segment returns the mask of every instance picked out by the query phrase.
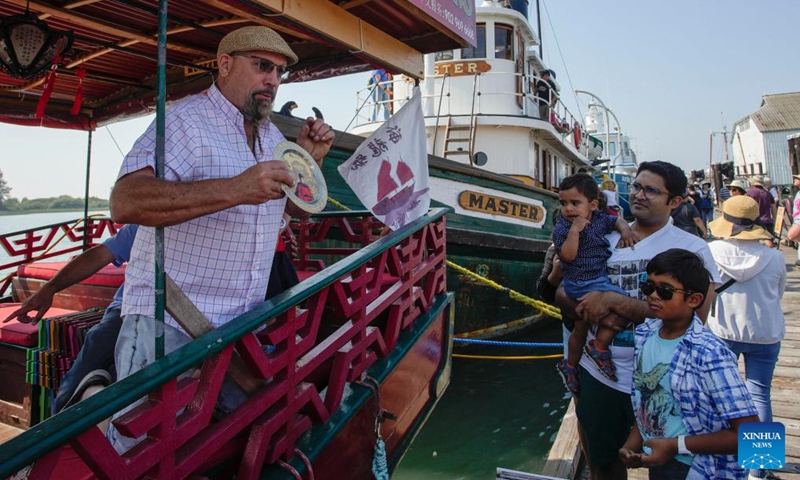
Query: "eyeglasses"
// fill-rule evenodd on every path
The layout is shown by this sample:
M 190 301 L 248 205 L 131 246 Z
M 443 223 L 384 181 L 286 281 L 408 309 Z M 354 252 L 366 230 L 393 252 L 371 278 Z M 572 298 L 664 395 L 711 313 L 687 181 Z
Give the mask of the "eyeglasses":
M 656 286 L 652 281 L 639 282 L 640 291 L 646 296 L 650 296 L 655 291 L 660 299 L 667 301 L 672 299 L 675 292 L 680 292 L 689 295 L 695 292 L 678 289 L 668 285 L 660 285 Z
M 257 66 L 258 70 L 269 75 L 274 71 L 276 71 L 279 78 L 283 80 L 287 79 L 291 71 L 285 66 L 277 65 L 266 59 L 256 56 L 239 53 L 232 53 L 231 56 L 243 57 L 255 60 L 258 60 Z
M 648 186 L 644 187 L 640 184 L 635 182 L 630 185 L 629 191 L 631 195 L 637 195 L 641 192 L 644 191 L 646 198 L 651 199 L 659 195 L 668 194 L 667 192 L 664 192 L 656 188 Z

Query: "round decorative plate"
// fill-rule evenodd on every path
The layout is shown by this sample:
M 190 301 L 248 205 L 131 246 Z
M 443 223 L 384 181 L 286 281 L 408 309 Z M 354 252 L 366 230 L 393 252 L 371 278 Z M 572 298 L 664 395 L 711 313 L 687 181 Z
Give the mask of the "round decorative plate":
M 327 186 L 321 170 L 311 155 L 296 143 L 287 141 L 276 146 L 273 158 L 283 160 L 295 179 L 294 188 L 284 184 L 282 188 L 288 198 L 300 208 L 311 213 L 316 213 L 323 210 L 327 202 Z

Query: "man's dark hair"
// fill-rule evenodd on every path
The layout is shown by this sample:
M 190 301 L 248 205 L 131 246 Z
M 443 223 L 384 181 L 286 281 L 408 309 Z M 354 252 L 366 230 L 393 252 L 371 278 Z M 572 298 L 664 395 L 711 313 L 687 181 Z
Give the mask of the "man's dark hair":
M 696 293 L 701 293 L 705 296 L 708 290 L 710 283 L 710 276 L 701 257 L 694 253 L 683 249 L 675 248 L 664 251 L 651 259 L 646 268 L 647 274 L 666 275 L 671 276 L 681 283 L 683 289 Z
M 658 160 L 660 161 L 642 162 L 637 171 L 637 176 L 643 171 L 649 171 L 662 177 L 666 187 L 670 195 L 668 201 L 675 196 L 682 196 L 687 187 L 687 180 L 684 171 L 679 167 L 670 163 Z
M 577 173 L 563 179 L 559 186 L 559 191 L 562 191 L 574 188 L 581 194 L 585 196 L 590 201 L 595 200 L 599 200 L 600 191 L 594 178 L 585 173 Z

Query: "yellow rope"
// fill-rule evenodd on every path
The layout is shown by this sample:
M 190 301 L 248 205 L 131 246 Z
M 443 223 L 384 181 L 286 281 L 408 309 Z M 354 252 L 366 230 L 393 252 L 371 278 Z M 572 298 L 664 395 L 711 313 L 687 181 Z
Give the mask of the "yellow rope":
M 342 210 L 350 210 L 348 207 L 341 203 L 330 197 L 328 197 L 328 202 L 333 204 L 335 206 Z
M 478 355 L 456 354 L 452 354 L 452 358 L 478 359 L 487 360 L 510 360 L 514 361 L 523 360 L 559 359 L 564 356 L 561 354 L 557 354 L 538 356 L 490 356 Z
M 546 303 L 524 295 L 514 290 L 504 287 L 497 283 L 452 262 L 453 261 L 447 260 L 447 265 L 458 272 L 499 291 L 506 292 L 511 299 L 520 302 L 533 308 L 551 317 L 561 320 L 561 314 L 559 309 Z M 343 210 L 350 210 L 349 208 L 329 196 L 328 202 Z
M 447 265 L 458 272 L 499 291 L 507 292 L 510 298 L 532 307 L 547 315 L 560 320 L 561 316 L 560 310 L 546 303 L 526 296 L 514 290 L 505 287 L 495 282 L 477 274 L 448 260 Z

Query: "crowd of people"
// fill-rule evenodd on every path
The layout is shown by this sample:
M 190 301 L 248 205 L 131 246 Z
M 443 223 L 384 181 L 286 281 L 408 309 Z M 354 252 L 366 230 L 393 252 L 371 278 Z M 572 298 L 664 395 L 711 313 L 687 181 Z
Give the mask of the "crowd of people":
M 742 478 L 747 474 L 736 462 L 736 430 L 741 423 L 772 420 L 770 385 L 785 329 L 780 303 L 787 278 L 781 254 L 772 248 L 777 200 L 766 177 L 728 181 L 720 191 L 721 215 L 714 219 L 716 196 L 709 180 L 690 186 L 681 168 L 663 161 L 642 162 L 629 189 L 632 224 L 605 210 L 604 205 L 617 206 L 613 182 L 600 189 L 591 175 L 579 173 L 563 179 L 559 191 L 561 209 L 537 291 L 561 307 L 565 334 L 565 358 L 557 367 L 574 398 L 593 480 L 626 479 L 628 467 L 648 467 L 651 479 Z M 129 376 L 154 360 L 155 311 L 154 290 L 155 227 L 164 227 L 164 269 L 215 328 L 263 302 L 268 286 L 287 285 L 270 277 L 291 267 L 278 243 L 287 218 L 308 216 L 284 196 L 281 186 L 293 186 L 296 180 L 272 152 L 286 138 L 269 122 L 278 86 L 298 57 L 276 32 L 266 27 L 243 27 L 222 38 L 217 51 L 219 74 L 207 92 L 176 102 L 167 112 L 165 178 L 155 178 L 155 122 L 150 126 L 126 156 L 111 196 L 111 218 L 127 225 L 116 237 L 80 256 L 11 315 L 23 321 L 39 321 L 56 292 L 91 275 L 105 264 L 128 262 L 126 280 L 100 324 L 89 332 L 85 349 L 63 382 L 56 403 L 59 410 L 79 400 L 92 387 Z M 320 164 L 332 145 L 333 131 L 320 116 L 306 119 L 296 142 Z M 375 107 L 371 118 L 389 117 L 391 93 L 386 71 L 373 71 Z M 166 314 L 165 349 L 167 353 L 191 341 L 176 321 Z M 537 92 L 543 117 L 552 105 L 550 71 L 544 71 Z M 118 451 L 127 451 L 141 440 L 126 437 L 109 425 L 106 434 Z M 794 223 L 788 234 L 800 238 L 800 192 L 793 203 Z M 234 409 L 239 395 L 229 391 L 220 409 Z M 290 117 L 297 104 L 289 101 L 280 112 Z M 737 370 L 737 357 L 744 356 L 745 378 Z M 750 471 L 751 476 L 766 478 L 766 470 Z
M 725 182 L 726 192 L 720 191 L 719 215 L 714 219 L 716 196 L 709 181 L 690 186 L 683 171 L 669 162 L 642 162 L 629 191 L 633 221 L 626 230 L 607 220 L 597 206 L 598 191 L 582 183 L 586 174 L 576 174 L 563 180 L 559 194 L 561 211 L 543 272 L 536 286 L 541 296 L 561 306 L 565 339 L 565 358 L 556 367 L 574 398 L 584 449 L 593 480 L 627 478 L 627 468 L 647 467 L 650 479 L 765 478 L 771 474 L 763 469 L 746 471 L 737 464 L 737 428 L 745 422 L 772 421 L 770 386 L 785 330 L 781 302 L 787 281 L 783 257 L 773 246 L 776 199 L 771 195 L 769 180 L 759 177 Z M 575 291 L 576 280 L 593 281 L 589 289 Z M 581 275 L 598 269 L 601 273 L 587 280 Z M 744 357 L 744 378 L 737 367 L 739 357 Z M 793 226 L 800 237 L 800 220 Z

